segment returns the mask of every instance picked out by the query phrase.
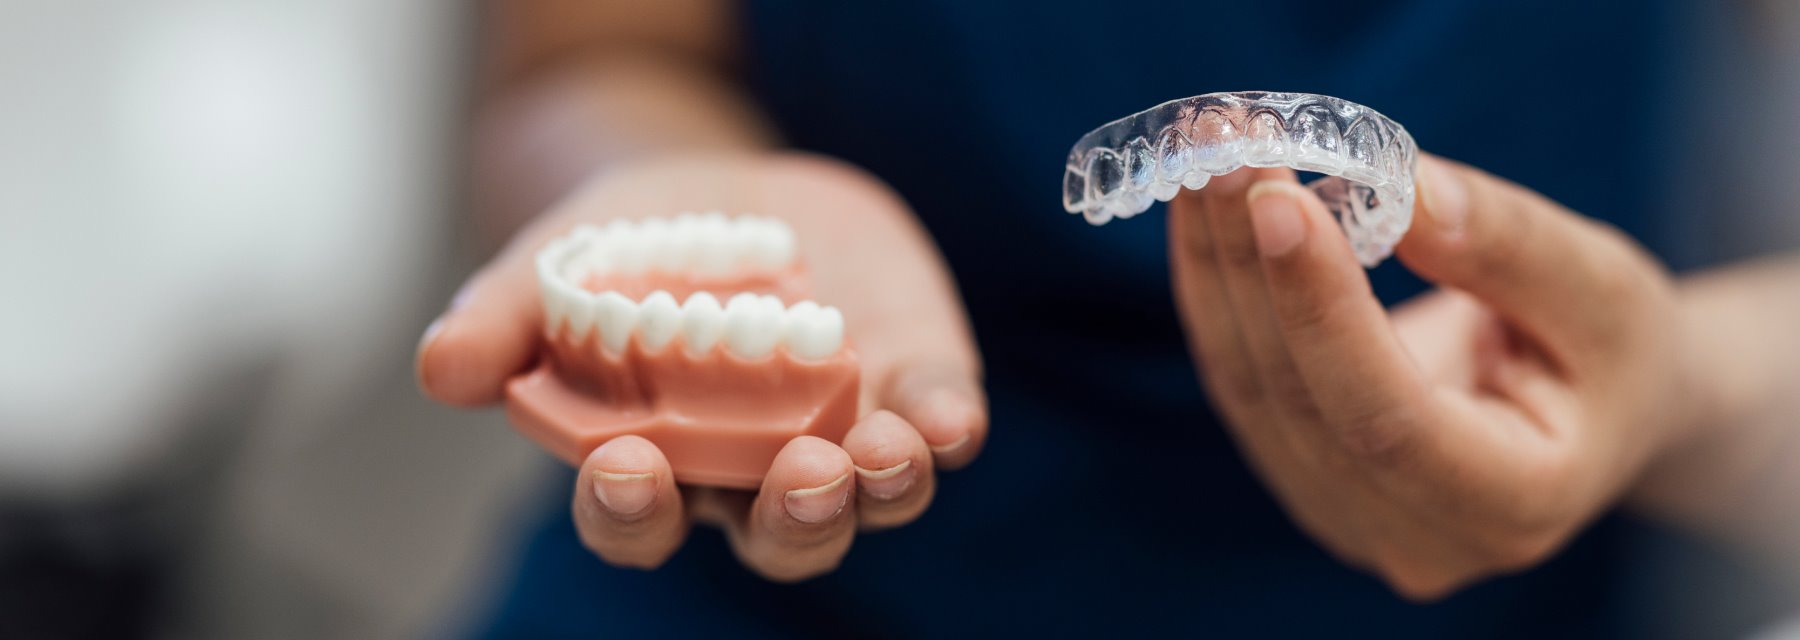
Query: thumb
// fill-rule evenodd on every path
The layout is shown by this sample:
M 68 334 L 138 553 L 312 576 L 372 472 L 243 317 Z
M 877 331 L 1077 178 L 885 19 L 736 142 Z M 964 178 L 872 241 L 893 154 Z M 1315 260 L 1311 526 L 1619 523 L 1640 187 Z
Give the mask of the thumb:
M 501 401 L 506 380 L 530 366 L 536 356 L 544 320 L 531 258 L 551 228 L 534 228 L 518 236 L 500 255 L 470 278 L 441 317 L 424 332 L 415 355 L 415 373 L 422 390 L 433 399 L 456 407 L 478 407 Z
M 1581 216 L 1528 189 L 1459 163 L 1421 154 L 1418 174 L 1419 198 L 1413 225 L 1397 249 L 1398 256 L 1409 268 L 1426 280 L 1472 293 L 1531 336 L 1557 352 L 1581 351 L 1617 335 L 1622 319 L 1617 312 L 1654 282 L 1652 263 L 1616 230 Z

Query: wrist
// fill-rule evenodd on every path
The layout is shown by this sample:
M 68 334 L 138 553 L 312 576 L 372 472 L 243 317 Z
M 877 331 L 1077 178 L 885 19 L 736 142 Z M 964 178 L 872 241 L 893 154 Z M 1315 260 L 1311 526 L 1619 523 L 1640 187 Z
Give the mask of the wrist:
M 1800 305 L 1783 301 L 1791 289 L 1792 271 L 1777 264 L 1733 268 L 1686 277 L 1677 283 L 1682 379 L 1692 391 L 1694 406 L 1686 413 L 1686 430 L 1698 435 L 1736 430 L 1769 417 L 1771 408 L 1782 401 L 1784 381 L 1800 357 L 1800 342 L 1796 341 L 1792 323 L 1800 319 Z
M 1731 363 L 1738 360 L 1736 354 L 1730 353 L 1731 339 L 1719 333 L 1719 311 L 1715 302 L 1703 287 L 1697 287 L 1690 281 L 1684 280 L 1677 283 L 1677 380 L 1683 392 L 1681 400 L 1684 405 L 1674 412 L 1677 417 L 1675 448 L 1679 448 L 1688 441 L 1716 432 L 1733 422 L 1732 417 L 1742 412 L 1734 406 L 1744 402 L 1740 394 L 1733 394 Z
M 1782 321 L 1794 317 L 1771 302 L 1771 283 L 1757 274 L 1758 269 L 1734 268 L 1684 278 L 1676 283 L 1677 360 L 1675 404 L 1666 410 L 1675 419 L 1670 433 L 1633 489 L 1632 502 L 1653 514 L 1708 530 L 1727 518 L 1728 505 L 1751 490 L 1782 444 L 1785 432 L 1773 418 L 1780 414 L 1782 373 L 1797 352 L 1792 332 Z

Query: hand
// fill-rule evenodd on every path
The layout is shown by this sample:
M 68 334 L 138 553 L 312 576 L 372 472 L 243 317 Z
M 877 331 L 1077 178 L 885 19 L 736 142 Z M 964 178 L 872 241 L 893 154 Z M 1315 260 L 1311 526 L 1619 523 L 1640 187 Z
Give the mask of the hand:
M 1428 156 L 1420 162 L 1421 203 L 1397 254 L 1410 269 L 1441 287 L 1387 314 L 1376 300 L 1339 227 L 1320 201 L 1285 169 L 1245 169 L 1181 196 L 1171 205 L 1172 266 L 1181 315 L 1204 382 L 1244 453 L 1298 525 L 1345 562 L 1374 571 L 1402 595 L 1418 599 L 1438 598 L 1475 579 L 1534 566 L 1619 497 L 1647 461 L 1685 429 L 1700 401 L 1684 381 L 1674 290 L 1662 269 L 1626 237 L 1517 186 L 1467 167 Z
M 601 558 L 616 565 L 654 569 L 679 548 L 691 520 L 723 527 L 740 561 L 771 580 L 798 580 L 831 571 L 847 551 L 856 531 L 896 526 L 912 521 L 928 506 L 934 491 L 934 468 L 958 468 L 972 461 L 985 440 L 986 412 L 978 360 L 960 300 L 935 248 L 901 201 L 874 178 L 839 163 L 805 156 L 724 155 L 669 159 L 619 168 L 596 178 L 521 232 L 499 256 L 477 273 L 421 341 L 417 371 L 425 393 L 446 404 L 471 407 L 500 402 L 504 381 L 528 367 L 540 351 L 542 316 L 531 261 L 544 242 L 580 222 L 599 222 L 611 217 L 716 210 L 779 216 L 794 228 L 819 301 L 839 307 L 863 365 L 863 417 L 839 445 L 809 435 L 794 439 L 778 454 L 758 493 L 676 486 L 664 455 L 647 440 L 626 436 L 609 441 L 586 458 L 576 482 L 572 510 L 582 541 Z

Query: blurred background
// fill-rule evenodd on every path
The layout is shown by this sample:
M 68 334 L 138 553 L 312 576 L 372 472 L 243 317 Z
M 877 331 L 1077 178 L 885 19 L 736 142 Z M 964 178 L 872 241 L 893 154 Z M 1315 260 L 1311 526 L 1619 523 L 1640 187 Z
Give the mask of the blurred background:
M 426 0 L 0 0 L 0 637 L 412 637 L 456 630 L 504 567 L 523 515 L 563 501 L 567 487 L 546 484 L 555 466 L 489 412 L 463 413 L 428 404 L 411 382 L 411 352 L 419 332 L 479 258 L 465 225 L 463 138 L 477 13 L 472 7 Z M 1692 94 L 1693 130 L 1643 133 L 1693 138 L 1692 188 L 1676 195 L 1706 209 L 1704 230 L 1731 253 L 1748 253 L 1799 237 L 1800 184 L 1793 171 L 1800 139 L 1800 3 L 1772 0 L 1705 37 L 1711 52 Z
M 218 1 L 6 0 L 0 3 L 0 571 L 0 637 L 404 637 L 456 625 L 455 606 L 486 575 L 519 500 L 560 499 L 560 491 L 527 489 L 549 463 L 492 415 L 439 409 L 417 394 L 409 372 L 414 341 L 475 258 L 463 245 L 459 147 L 473 9 L 429 0 Z

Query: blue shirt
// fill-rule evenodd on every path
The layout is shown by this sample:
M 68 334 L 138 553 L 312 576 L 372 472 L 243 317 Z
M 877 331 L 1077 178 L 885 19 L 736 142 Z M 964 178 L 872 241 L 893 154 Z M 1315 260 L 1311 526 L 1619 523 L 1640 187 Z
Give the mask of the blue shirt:
M 859 538 L 838 572 L 800 585 L 770 585 L 737 566 L 716 532 L 699 532 L 667 566 L 654 573 L 612 570 L 581 548 L 562 505 L 522 551 L 520 568 L 486 632 L 492 635 L 723 635 L 920 636 L 983 632 L 1064 635 L 1167 631 L 1204 635 L 1446 637 L 1740 633 L 1766 609 L 1680 617 L 1682 590 L 1665 587 L 1670 572 L 1727 565 L 1701 548 L 1637 521 L 1609 516 L 1540 569 L 1485 583 L 1429 607 L 1404 603 L 1376 580 L 1339 564 L 1298 531 L 1243 463 L 1202 393 L 1171 303 L 1164 220 L 1156 214 L 1094 228 L 1059 209 L 1061 166 L 1071 143 L 1092 127 L 1168 99 L 1216 91 L 1279 90 L 1330 94 L 1374 107 L 1406 126 L 1423 148 L 1485 168 L 1625 229 L 1666 257 L 1679 255 L 1685 236 L 1658 208 L 1676 136 L 1659 135 L 1675 115 L 1666 98 L 1679 88 L 1690 7 L 1670 1 L 1585 4 L 1554 0 L 1180 2 L 1176 1 L 772 0 L 748 3 L 742 15 L 755 94 L 795 146 L 849 159 L 888 181 L 908 200 L 939 242 L 965 296 L 989 372 L 993 434 L 977 465 L 944 476 L 936 502 L 919 523 Z M 1392 262 L 1371 273 L 1383 298 L 1393 302 L 1423 287 Z M 1679 560 L 1650 566 L 1640 560 L 1652 546 Z

